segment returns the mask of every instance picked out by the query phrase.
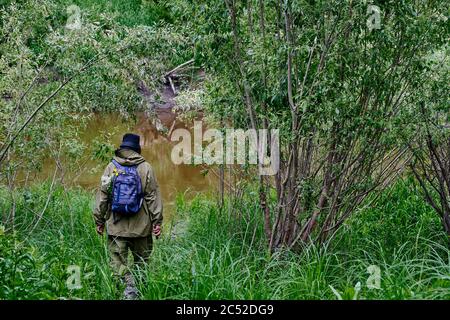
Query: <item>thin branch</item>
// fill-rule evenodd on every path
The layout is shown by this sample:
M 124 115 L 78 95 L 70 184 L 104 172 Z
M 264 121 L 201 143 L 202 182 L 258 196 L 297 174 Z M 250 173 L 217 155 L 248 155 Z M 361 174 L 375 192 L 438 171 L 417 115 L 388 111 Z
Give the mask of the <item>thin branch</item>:
M 37 107 L 7 144 L 2 148 L 2 153 L 0 157 L 0 164 L 2 163 L 5 157 L 7 152 L 17 138 L 20 134 L 34 118 L 43 107 L 55 96 L 72 80 L 93 65 L 94 63 L 103 59 L 107 56 L 105 55 L 100 57 L 100 53 L 96 55 L 82 66 L 78 71 L 68 78 L 56 89 Z M 118 52 L 127 48 L 128 47 L 124 47 L 116 51 Z
M 168 78 L 169 77 L 174 73 L 179 70 L 193 63 L 194 61 L 194 59 L 189 60 L 179 65 L 165 74 L 164 77 Z

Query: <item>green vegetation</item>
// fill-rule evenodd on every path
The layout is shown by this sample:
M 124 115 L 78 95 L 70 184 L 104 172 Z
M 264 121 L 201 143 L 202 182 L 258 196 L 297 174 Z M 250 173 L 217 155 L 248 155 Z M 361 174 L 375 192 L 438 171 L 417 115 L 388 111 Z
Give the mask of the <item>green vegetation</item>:
M 105 239 L 96 234 L 91 215 L 93 192 L 65 183 L 69 176 L 90 160 L 100 167 L 111 158 L 113 128 L 86 144 L 80 137 L 91 116 L 110 113 L 128 119 L 143 111 L 152 123 L 155 104 L 161 102 L 161 90 L 168 87 L 166 72 L 193 58 L 186 74 L 176 76 L 177 107 L 186 119 L 196 118 L 199 110 L 210 128 L 263 128 L 280 130 L 280 173 L 272 177 L 259 177 L 252 166 L 210 166 L 231 181 L 218 181 L 220 199 L 200 195 L 191 202 L 179 197 L 174 221 L 166 222 L 164 237 L 157 242 L 150 262 L 144 270 L 134 270 L 143 299 L 242 299 L 450 299 L 450 117 L 448 95 L 448 1 L 371 1 L 382 11 L 380 28 L 368 29 L 368 1 L 317 0 L 282 1 L 268 0 L 165 1 L 147 0 L 0 0 L 0 219 L 0 299 L 120 299 L 123 289 L 109 268 Z M 51 181 L 31 183 L 37 172 L 48 167 L 48 161 L 57 164 Z M 81 289 L 70 289 L 72 265 L 80 270 Z M 368 288 L 372 281 L 378 267 L 380 271 L 380 288 Z
M 178 212 L 175 220 L 166 224 L 164 237 L 156 242 L 154 252 L 146 269 L 135 271 L 143 299 L 337 299 L 331 287 L 344 299 L 353 299 L 357 282 L 362 285 L 357 299 L 450 299 L 450 256 L 439 220 L 428 205 L 419 197 L 412 196 L 415 186 L 409 181 L 399 183 L 386 191 L 374 207 L 362 209 L 341 229 L 332 242 L 322 247 L 311 246 L 299 253 L 280 251 L 269 257 L 263 231 L 261 215 L 254 215 L 259 210 L 251 199 L 253 193 L 242 203 L 233 205 L 235 212 L 230 212 L 227 204 L 222 211 L 217 209 L 216 202 L 199 196 L 188 205 L 180 196 L 177 202 Z M 17 192 L 17 222 L 15 234 L 0 234 L 0 246 L 1 298 L 9 299 L 119 299 L 121 295 L 120 286 L 109 268 L 105 241 L 95 233 L 91 215 L 92 195 L 80 189 L 65 190 L 58 188 L 53 192 L 43 218 L 34 230 L 31 221 L 36 218 L 34 210 L 45 206 L 50 185 L 43 185 Z M 70 275 L 67 268 L 72 265 L 80 266 L 82 289 L 69 290 L 66 283 Z M 380 289 L 367 289 L 366 282 L 370 275 L 366 269 L 371 265 L 379 266 L 381 274 Z M 4 200 L 0 205 L 1 210 L 7 210 L 10 203 Z M 187 224 L 185 230 L 180 229 L 183 223 Z
M 171 22 L 172 18 L 169 12 L 168 6 L 164 1 L 142 0 L 132 0 L 128 1 L 112 0 L 77 0 L 73 1 L 67 0 L 58 1 L 65 6 L 76 5 L 80 7 L 80 10 L 88 12 L 89 16 L 97 17 L 106 14 L 114 16 L 114 20 L 118 23 L 129 27 L 133 27 L 141 25 L 145 25 L 150 26 L 162 21 L 167 22 Z

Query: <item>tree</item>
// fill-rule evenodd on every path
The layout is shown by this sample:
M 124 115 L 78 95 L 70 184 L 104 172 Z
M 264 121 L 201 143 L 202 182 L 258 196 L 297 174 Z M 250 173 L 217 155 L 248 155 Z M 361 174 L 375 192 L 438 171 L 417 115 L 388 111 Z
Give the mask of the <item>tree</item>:
M 214 30 L 204 45 L 220 44 L 220 54 L 213 48 L 211 57 L 220 61 L 206 63 L 216 74 L 210 85 L 214 112 L 228 123 L 249 128 L 278 128 L 282 131 L 281 152 L 281 167 L 273 182 L 265 178 L 259 178 L 261 209 L 265 216 L 265 230 L 270 249 L 294 246 L 301 243 L 326 241 L 364 201 L 368 195 L 377 193 L 397 177 L 409 161 L 408 149 L 396 140 L 397 126 L 401 111 L 418 100 L 414 93 L 429 72 L 423 58 L 442 45 L 446 22 L 438 18 L 445 12 L 446 4 L 442 1 L 408 3 L 395 1 L 380 1 L 375 10 L 368 10 L 368 5 L 361 1 L 251 1 L 228 0 L 213 7 L 201 2 L 194 13 L 205 24 L 198 33 Z M 276 205 L 272 207 L 267 199 L 271 189 L 276 189 Z M 371 23 L 380 24 L 370 28 Z M 224 9 L 229 19 L 224 18 Z
M 403 137 L 413 156 L 413 160 L 410 165 L 411 170 L 422 188 L 424 197 L 440 217 L 445 232 L 450 236 L 450 113 L 448 97 L 449 67 L 448 48 L 446 47 L 432 55 L 429 59 L 431 74 L 430 81 L 424 81 L 422 89 L 419 93 L 418 101 L 409 117 L 409 121 Z

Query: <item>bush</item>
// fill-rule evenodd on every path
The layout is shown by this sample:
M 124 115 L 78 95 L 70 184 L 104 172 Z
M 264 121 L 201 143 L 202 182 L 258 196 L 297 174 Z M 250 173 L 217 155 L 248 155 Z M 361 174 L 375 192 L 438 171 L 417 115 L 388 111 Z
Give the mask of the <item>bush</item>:
M 0 299 L 47 299 L 52 297 L 52 293 L 55 289 L 48 273 L 48 265 L 43 261 L 42 257 L 35 248 L 28 246 L 17 240 L 15 236 L 6 236 L 3 232 L 0 236 L 0 273 L 2 276 L 0 279 Z

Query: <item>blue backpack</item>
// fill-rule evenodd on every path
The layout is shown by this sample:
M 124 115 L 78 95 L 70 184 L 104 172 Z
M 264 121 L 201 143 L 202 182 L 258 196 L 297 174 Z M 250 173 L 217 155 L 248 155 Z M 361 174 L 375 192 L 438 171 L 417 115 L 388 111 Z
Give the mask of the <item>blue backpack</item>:
M 112 212 L 126 215 L 130 215 L 138 213 L 143 203 L 143 196 L 141 179 L 137 171 L 137 165 L 133 166 L 123 166 L 113 159 L 112 161 L 118 171 L 113 175 L 112 194 Z

